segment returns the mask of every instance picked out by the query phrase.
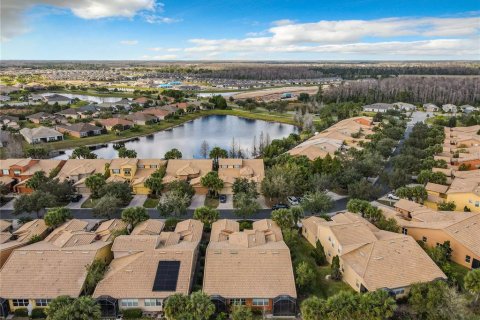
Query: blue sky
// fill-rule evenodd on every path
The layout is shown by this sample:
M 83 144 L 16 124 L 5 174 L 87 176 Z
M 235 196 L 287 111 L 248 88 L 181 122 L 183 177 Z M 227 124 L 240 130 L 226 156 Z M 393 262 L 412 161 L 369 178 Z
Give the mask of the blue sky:
M 480 0 L 433 1 L 417 0 L 387 1 L 370 0 L 354 1 L 306 1 L 302 0 L 280 1 L 180 1 L 130 0 L 2 0 L 1 5 L 1 59 L 26 59 L 133 60 L 405 60 L 478 59 L 480 55 Z

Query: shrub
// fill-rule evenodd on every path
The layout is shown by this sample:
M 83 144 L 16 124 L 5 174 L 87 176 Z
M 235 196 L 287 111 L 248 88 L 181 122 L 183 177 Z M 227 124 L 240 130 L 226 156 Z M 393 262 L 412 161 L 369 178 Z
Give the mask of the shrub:
M 15 317 L 28 317 L 28 312 L 27 308 L 17 308 L 14 312 Z
M 251 229 L 253 224 L 253 222 L 248 220 L 241 220 L 243 221 L 239 221 L 239 225 L 240 231 L 242 231 L 246 229 Z
M 122 311 L 124 319 L 137 319 L 142 317 L 142 310 L 138 308 L 133 308 L 129 309 L 126 309 Z
M 173 218 L 169 218 L 165 220 L 165 225 L 164 227 L 165 231 L 174 231 L 175 228 L 178 222 L 180 222 L 180 219 Z
M 31 317 L 33 319 L 42 319 L 46 318 L 46 315 L 43 308 L 35 308 L 32 310 Z

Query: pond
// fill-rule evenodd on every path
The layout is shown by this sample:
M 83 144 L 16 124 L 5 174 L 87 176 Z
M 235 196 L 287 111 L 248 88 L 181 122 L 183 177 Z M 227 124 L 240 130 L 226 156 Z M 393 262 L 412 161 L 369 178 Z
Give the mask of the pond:
M 138 158 L 163 158 L 165 153 L 173 148 L 179 149 L 182 153 L 184 159 L 202 157 L 201 146 L 203 141 L 207 142 L 210 148 L 217 146 L 231 151 L 233 142 L 236 150 L 241 149 L 244 157 L 248 158 L 252 156 L 254 139 L 258 148 L 261 138 L 271 140 L 286 137 L 292 133 L 298 133 L 297 127 L 287 124 L 248 119 L 227 115 L 211 115 L 196 119 L 165 131 L 161 131 L 151 135 L 137 138 L 136 140 L 125 142 L 125 148 L 136 150 Z M 117 158 L 117 152 L 113 147 L 113 143 L 110 143 L 103 147 L 93 151 L 101 158 Z M 56 158 L 60 159 L 67 159 L 73 150 L 67 150 L 65 154 Z
M 80 94 L 60 93 L 45 93 L 41 95 L 44 96 L 49 96 L 54 94 L 58 94 L 67 97 L 71 99 L 75 99 L 76 98 L 83 101 L 87 101 L 93 103 L 114 103 L 119 101 L 123 98 L 119 97 L 103 97 L 87 95 Z

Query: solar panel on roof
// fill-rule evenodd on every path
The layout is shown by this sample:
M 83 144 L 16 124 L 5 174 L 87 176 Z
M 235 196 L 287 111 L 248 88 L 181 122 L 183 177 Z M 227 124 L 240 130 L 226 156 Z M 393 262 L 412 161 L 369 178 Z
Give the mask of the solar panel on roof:
M 153 291 L 176 291 L 177 282 L 179 273 L 180 261 L 159 261 L 156 275 L 153 286 Z

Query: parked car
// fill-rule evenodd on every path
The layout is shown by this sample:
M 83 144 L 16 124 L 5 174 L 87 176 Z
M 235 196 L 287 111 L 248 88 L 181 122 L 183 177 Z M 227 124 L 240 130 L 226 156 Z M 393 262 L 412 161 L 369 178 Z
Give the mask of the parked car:
M 226 203 L 227 201 L 227 196 L 223 194 L 219 195 L 219 202 L 222 203 Z
M 70 201 L 73 202 L 79 202 L 80 200 L 81 198 L 82 200 L 83 195 L 81 194 L 74 194 L 70 196 Z
M 292 206 L 299 205 L 299 202 L 298 198 L 297 198 L 293 196 L 291 196 L 287 197 L 287 199 L 288 203 Z
M 284 209 L 288 209 L 290 207 L 286 204 L 281 203 L 277 204 L 276 204 L 272 206 L 272 210 Z
M 388 193 L 387 196 L 388 199 L 395 200 L 399 200 L 400 198 L 392 193 Z

